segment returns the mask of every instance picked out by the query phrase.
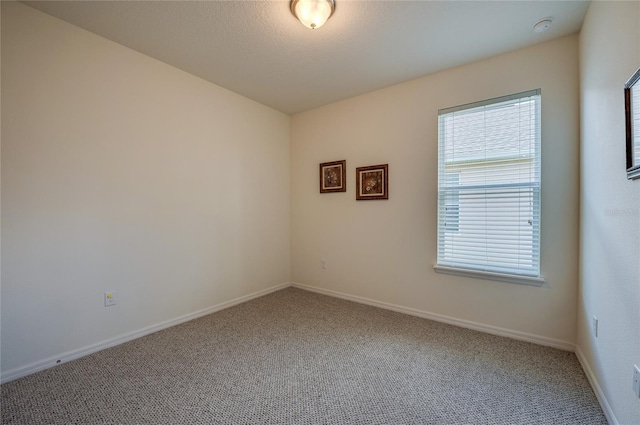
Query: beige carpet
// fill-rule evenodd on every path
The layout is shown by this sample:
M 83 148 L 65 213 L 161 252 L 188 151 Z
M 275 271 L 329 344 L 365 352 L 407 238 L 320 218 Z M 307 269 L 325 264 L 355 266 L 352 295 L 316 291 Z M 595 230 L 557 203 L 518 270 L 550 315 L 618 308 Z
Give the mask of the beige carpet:
M 607 424 L 602 412 L 574 354 L 490 335 L 290 288 L 3 385 L 2 390 L 2 423 L 9 424 L 554 424 Z

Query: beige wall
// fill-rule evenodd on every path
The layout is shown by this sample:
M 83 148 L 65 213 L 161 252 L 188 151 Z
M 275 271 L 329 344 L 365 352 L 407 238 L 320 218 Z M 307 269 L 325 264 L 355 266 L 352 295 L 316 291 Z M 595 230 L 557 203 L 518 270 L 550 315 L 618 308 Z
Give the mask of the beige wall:
M 2 373 L 72 351 L 290 281 L 289 117 L 176 69 L 18 3 L 2 2 L 2 355 Z M 117 290 L 118 306 L 103 308 L 103 292 Z
M 291 122 L 292 231 L 292 280 L 300 284 L 452 318 L 488 330 L 505 329 L 508 334 L 570 349 L 575 342 L 578 246 L 578 118 L 578 36 L 570 36 L 561 39 L 418 79 L 293 116 Z M 438 274 L 432 269 L 436 259 L 437 114 L 439 109 L 538 88 L 542 89 L 542 271 L 547 284 L 538 287 Z M 389 201 L 355 201 L 355 167 L 389 163 Z M 347 193 L 318 194 L 318 163 L 343 159 L 347 161 Z M 320 270 L 320 259 L 327 259 L 327 270 Z
M 611 423 L 640 424 L 640 400 L 632 392 L 633 363 L 640 366 L 640 180 L 627 181 L 625 169 L 625 135 L 623 86 L 640 65 L 640 2 L 591 2 L 580 37 L 581 116 L 581 286 L 579 301 L 577 351 L 609 417 Z M 591 331 L 592 316 L 598 316 L 599 330 L 597 339 Z

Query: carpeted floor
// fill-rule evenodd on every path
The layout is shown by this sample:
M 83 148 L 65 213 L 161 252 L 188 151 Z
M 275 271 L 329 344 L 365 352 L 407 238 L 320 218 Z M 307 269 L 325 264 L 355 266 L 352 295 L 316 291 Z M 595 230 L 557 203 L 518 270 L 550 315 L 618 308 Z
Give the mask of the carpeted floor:
M 2 424 L 503 424 L 607 424 L 575 354 L 482 333 L 291 288 L 243 304 L 2 385 Z

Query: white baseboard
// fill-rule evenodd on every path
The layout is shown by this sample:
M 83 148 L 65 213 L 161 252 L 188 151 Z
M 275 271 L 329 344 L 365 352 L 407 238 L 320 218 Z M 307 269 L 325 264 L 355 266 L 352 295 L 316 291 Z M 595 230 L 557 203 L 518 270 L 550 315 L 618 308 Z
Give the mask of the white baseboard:
M 3 372 L 0 376 L 0 383 L 5 383 L 88 355 L 150 334 L 221 310 L 225 309 L 291 286 L 292 285 L 287 282 L 237 298 L 191 313 L 150 326 L 88 346 L 75 350 L 73 350 L 39 361 Z
M 495 335 L 502 336 L 568 351 L 575 352 L 575 344 L 570 342 L 498 327 L 452 317 L 411 308 L 352 295 L 293 282 L 291 286 L 301 289 L 355 302 L 428 319 L 478 331 Z
M 620 425 L 606 397 L 599 384 L 582 351 L 579 346 L 576 346 L 575 353 L 595 394 L 604 413 L 606 418 L 610 425 Z

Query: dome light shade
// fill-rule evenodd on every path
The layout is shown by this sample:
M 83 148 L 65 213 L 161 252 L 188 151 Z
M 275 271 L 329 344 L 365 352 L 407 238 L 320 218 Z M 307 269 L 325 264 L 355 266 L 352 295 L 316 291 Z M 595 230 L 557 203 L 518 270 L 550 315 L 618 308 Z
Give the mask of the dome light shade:
M 333 13 L 335 9 L 335 0 L 292 0 L 290 5 L 292 13 L 305 27 L 312 29 L 316 29 L 324 25 L 329 18 Z

